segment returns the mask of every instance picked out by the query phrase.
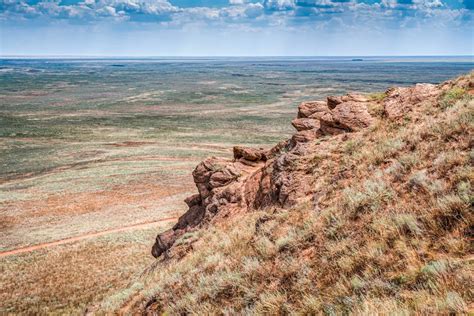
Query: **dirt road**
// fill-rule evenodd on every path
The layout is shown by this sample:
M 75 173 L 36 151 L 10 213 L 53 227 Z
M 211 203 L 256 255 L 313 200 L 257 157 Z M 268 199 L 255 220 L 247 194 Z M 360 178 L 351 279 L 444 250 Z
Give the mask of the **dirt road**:
M 83 235 L 67 238 L 51 242 L 39 244 L 31 246 L 0 252 L 0 258 L 3 257 L 18 254 L 34 251 L 49 247 L 70 243 L 94 237 L 97 237 L 112 233 L 125 231 L 149 227 L 165 222 L 173 221 L 178 219 L 178 217 L 169 217 L 154 221 L 142 223 L 132 225 L 109 229 L 104 231 L 88 233 Z

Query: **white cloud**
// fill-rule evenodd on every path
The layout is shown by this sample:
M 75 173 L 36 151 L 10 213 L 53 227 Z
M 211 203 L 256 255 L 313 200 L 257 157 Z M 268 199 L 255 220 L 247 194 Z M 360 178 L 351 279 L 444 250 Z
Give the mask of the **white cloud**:
M 44 0 L 34 5 L 30 5 L 23 1 L 7 0 L 0 0 L 0 20 L 10 19 L 12 22 L 42 17 L 45 22 L 48 18 L 55 19 L 81 21 L 88 23 L 94 23 L 99 20 L 147 22 L 161 23 L 163 27 L 183 28 L 190 25 L 213 26 L 223 28 L 234 28 L 237 24 L 241 28 L 256 28 L 271 27 L 300 29 L 307 28 L 333 28 L 337 19 L 342 19 L 346 25 L 372 25 L 379 28 L 388 27 L 415 27 L 430 19 L 436 19 L 438 24 L 448 24 L 455 20 L 462 22 L 462 10 L 450 9 L 439 0 L 383 0 L 379 3 L 371 4 L 357 2 L 353 0 L 349 1 L 313 0 L 265 0 L 255 3 L 244 0 L 229 0 L 229 5 L 219 8 L 200 7 L 180 8 L 171 4 L 169 0 L 84 0 L 74 5 L 61 5 L 60 0 Z
M 439 0 L 413 0 L 414 7 L 417 8 L 439 8 L 443 6 L 443 3 Z
M 297 6 L 296 5 L 294 0 L 264 0 L 263 4 L 267 9 L 272 10 L 279 10 L 277 11 L 284 10 L 289 10 L 293 9 Z
M 249 18 L 255 18 L 262 15 L 264 13 L 263 9 L 264 9 L 263 5 L 259 3 L 250 3 L 245 9 L 245 15 Z

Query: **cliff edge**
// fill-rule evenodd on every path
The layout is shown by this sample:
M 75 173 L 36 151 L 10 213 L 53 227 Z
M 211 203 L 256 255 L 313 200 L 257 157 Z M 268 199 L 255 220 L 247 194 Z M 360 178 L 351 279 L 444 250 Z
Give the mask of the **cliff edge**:
M 189 209 L 171 229 L 158 235 L 152 250 L 153 255 L 160 258 L 131 291 L 133 299 L 122 299 L 126 310 L 149 314 L 311 314 L 468 313 L 473 308 L 472 271 L 474 260 L 471 241 L 473 236 L 474 126 L 474 73 L 436 85 L 420 84 L 410 87 L 390 88 L 382 94 L 329 96 L 326 101 L 303 102 L 298 108 L 297 117 L 291 122 L 297 131 L 292 137 L 270 149 L 235 147 L 233 159 L 209 158 L 199 164 L 192 173 L 198 193 L 186 199 Z

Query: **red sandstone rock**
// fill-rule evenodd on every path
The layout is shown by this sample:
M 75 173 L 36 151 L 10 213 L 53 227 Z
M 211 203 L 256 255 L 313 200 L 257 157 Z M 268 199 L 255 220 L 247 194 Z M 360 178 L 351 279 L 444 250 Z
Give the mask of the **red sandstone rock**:
M 291 123 L 296 130 L 299 131 L 309 130 L 314 129 L 318 129 L 319 127 L 319 121 L 315 120 L 317 119 L 307 118 L 295 118 Z
M 320 122 L 322 132 L 329 135 L 338 134 L 346 131 L 349 132 L 358 131 L 371 125 L 373 119 L 369 113 L 365 102 L 348 101 L 341 103 L 321 117 Z
M 368 102 L 369 100 L 366 96 L 359 94 L 352 93 L 348 93 L 347 95 L 341 97 L 342 101 L 345 102 L 351 101 L 360 102 Z
M 237 159 L 243 158 L 250 161 L 255 161 L 266 160 L 266 151 L 262 149 L 248 148 L 250 147 L 235 146 L 233 149 L 234 159 L 239 160 Z
M 341 96 L 328 96 L 327 99 L 327 105 L 329 109 L 333 109 L 334 108 L 339 104 L 343 102 Z
M 335 134 L 359 130 L 370 125 L 372 119 L 368 113 L 366 106 L 367 102 L 362 96 L 352 95 L 341 97 L 330 97 L 327 102 L 331 104 L 331 109 L 323 101 L 303 102 L 299 107 L 298 118 L 292 121 L 293 126 L 298 130 L 289 141 L 284 141 L 269 150 L 250 148 L 238 146 L 233 148 L 234 161 L 220 158 L 208 158 L 198 164 L 193 172 L 193 176 L 198 192 L 185 200 L 189 209 L 178 221 L 173 228 L 157 236 L 152 252 L 155 257 L 159 256 L 168 251 L 179 237 L 191 229 L 195 229 L 236 212 L 242 212 L 267 206 L 276 205 L 285 207 L 296 204 L 299 199 L 311 196 L 313 178 L 310 170 L 305 170 L 308 166 L 304 159 L 312 149 L 313 140 L 325 134 Z
M 308 142 L 312 141 L 317 138 L 317 131 L 313 129 L 311 130 L 307 130 L 299 131 L 295 134 L 293 135 L 292 140 L 293 143 L 301 143 Z
M 423 101 L 433 98 L 435 98 L 440 94 L 441 90 L 436 85 L 428 84 L 417 84 L 413 87 L 400 87 L 387 90 L 387 97 L 385 98 L 383 103 L 386 116 L 391 119 L 399 118 L 409 111 L 418 104 Z
M 312 116 L 314 114 L 319 112 L 323 112 L 327 111 L 328 108 L 326 102 L 322 101 L 312 101 L 308 102 L 304 102 L 299 105 L 298 110 L 298 118 L 308 118 Z

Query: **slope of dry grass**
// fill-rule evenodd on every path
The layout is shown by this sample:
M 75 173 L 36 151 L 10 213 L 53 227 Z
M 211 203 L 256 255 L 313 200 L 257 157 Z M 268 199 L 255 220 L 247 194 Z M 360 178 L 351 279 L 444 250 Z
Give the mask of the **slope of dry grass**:
M 154 313 L 227 314 L 239 313 L 250 314 L 354 314 L 465 313 L 473 309 L 473 254 L 471 241 L 473 234 L 473 218 L 474 152 L 473 148 L 474 122 L 474 102 L 471 96 L 457 89 L 442 96 L 437 104 L 426 103 L 396 122 L 388 121 L 377 107 L 370 111 L 379 117 L 376 124 L 367 130 L 346 136 L 319 139 L 310 165 L 302 166 L 314 175 L 317 196 L 289 210 L 273 208 L 240 215 L 211 228 L 184 235 L 177 244 L 190 246 L 185 258 L 162 260 L 150 271 L 140 287 L 121 297 L 118 305 L 125 306 L 125 311 L 140 310 Z M 116 310 L 117 306 L 103 303 L 103 310 Z

